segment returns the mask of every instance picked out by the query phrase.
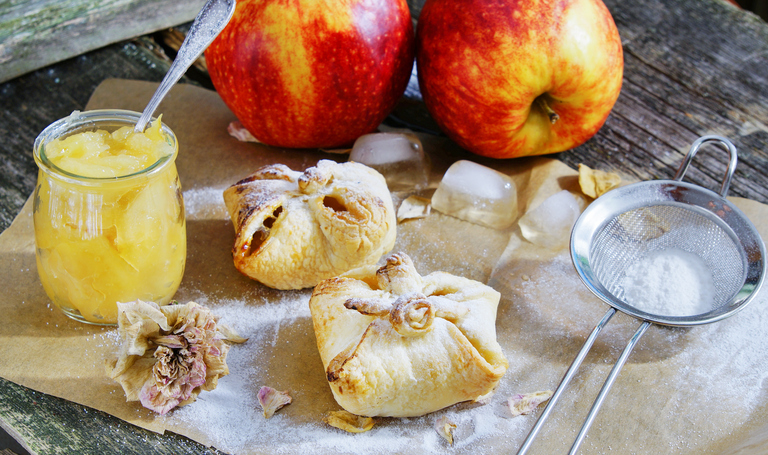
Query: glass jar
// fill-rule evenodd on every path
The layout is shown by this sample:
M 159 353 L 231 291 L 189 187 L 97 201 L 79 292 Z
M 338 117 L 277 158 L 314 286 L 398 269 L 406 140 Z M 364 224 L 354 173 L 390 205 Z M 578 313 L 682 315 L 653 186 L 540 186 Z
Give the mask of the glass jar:
M 140 115 L 136 112 L 116 110 L 96 110 L 74 113 L 49 125 L 37 138 L 34 145 L 34 158 L 39 169 L 33 211 L 38 273 L 47 295 L 67 316 L 82 322 L 113 326 L 117 321 L 117 302 L 129 302 L 139 299 L 164 304 L 169 302 L 178 288 L 184 271 L 186 256 L 186 231 L 184 205 L 175 160 L 178 153 L 178 145 L 174 133 L 162 123 L 155 131 L 158 140 L 168 142 L 159 146 L 173 151 L 137 171 L 112 177 L 95 177 L 78 175 L 58 167 L 46 153 L 53 154 L 51 142 L 79 135 L 75 140 L 79 140 L 96 131 L 110 133 L 122 127 L 133 129 Z

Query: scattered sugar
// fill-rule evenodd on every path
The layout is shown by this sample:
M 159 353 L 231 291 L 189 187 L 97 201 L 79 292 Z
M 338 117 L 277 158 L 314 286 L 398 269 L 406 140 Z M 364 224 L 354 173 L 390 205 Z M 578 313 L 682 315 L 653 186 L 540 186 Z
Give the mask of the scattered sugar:
M 768 336 L 768 293 L 764 288 L 744 310 L 729 318 L 716 323 L 686 329 L 653 325 L 638 343 L 610 393 L 601 413 L 622 410 L 622 421 L 603 421 L 591 429 L 583 449 L 585 453 L 607 453 L 607 447 L 599 445 L 596 433 L 609 435 L 626 434 L 626 439 L 611 441 L 613 451 L 639 453 L 657 447 L 657 441 L 646 445 L 645 438 L 626 429 L 636 425 L 647 435 L 662 434 L 669 444 L 668 453 L 697 453 L 727 439 L 746 423 L 754 421 L 754 413 L 763 405 L 768 387 L 768 352 L 762 347 Z M 524 346 L 520 351 L 523 355 L 530 349 L 539 356 L 535 361 L 542 370 L 559 371 L 557 382 L 541 385 L 556 387 L 566 368 L 590 332 L 609 307 L 590 293 L 584 294 L 585 286 L 580 282 L 566 252 L 557 257 L 543 262 L 532 270 L 527 281 L 520 276 L 494 277 L 497 282 L 509 287 L 508 296 L 516 307 L 514 315 L 525 329 L 502 345 Z M 556 409 L 578 414 L 585 413 L 620 353 L 641 322 L 636 319 L 618 312 L 602 331 L 585 362 Z M 556 410 L 547 425 L 577 430 L 582 422 L 571 414 L 558 418 Z M 547 351 L 544 356 L 531 347 L 536 343 L 569 345 L 568 354 Z M 512 446 L 518 447 L 522 440 L 516 440 Z
M 218 188 L 207 187 L 200 189 L 192 189 L 184 191 L 183 194 L 185 209 L 185 217 L 189 220 L 224 219 L 229 219 L 223 197 L 224 188 Z
M 230 374 L 220 379 L 214 391 L 201 393 L 195 402 L 160 418 L 171 431 L 175 428 L 196 428 L 205 435 L 211 445 L 228 453 L 258 453 L 268 446 L 270 453 L 333 453 L 337 454 L 444 453 L 449 447 L 433 428 L 434 420 L 445 414 L 459 424 L 453 449 L 455 453 L 473 452 L 490 441 L 506 441 L 509 436 L 521 437 L 533 421 L 525 418 L 511 419 L 502 410 L 507 396 L 513 392 L 500 388 L 487 405 L 460 404 L 419 418 L 380 418 L 372 431 L 361 434 L 349 434 L 326 425 L 322 421 L 322 413 L 310 421 L 300 416 L 306 412 L 288 412 L 290 407 L 311 407 L 311 403 L 302 402 L 300 391 L 292 391 L 293 402 L 269 419 L 263 417 L 257 399 L 258 389 L 265 384 L 280 389 L 285 379 L 259 367 L 274 361 L 275 333 L 287 328 L 308 324 L 311 317 L 308 307 L 309 294 L 305 292 L 287 292 L 282 300 L 271 303 L 255 304 L 237 300 L 210 302 L 204 297 L 195 301 L 211 306 L 220 318 L 220 323 L 227 324 L 249 340 L 245 345 L 232 345 L 227 358 Z M 339 409 L 335 403 L 324 412 Z M 314 337 L 312 330 L 302 336 Z M 282 338 L 278 343 L 290 343 Z
M 327 408 L 309 403 L 302 389 L 288 390 L 295 401 L 269 419 L 263 418 L 256 395 L 262 384 L 284 390 L 287 379 L 295 380 L 295 367 L 314 375 L 322 365 L 304 362 L 309 354 L 295 351 L 289 360 L 275 357 L 292 345 L 312 346 L 314 341 L 306 291 L 280 293 L 280 299 L 221 300 L 202 295 L 194 301 L 211 306 L 222 322 L 249 339 L 248 343 L 231 347 L 228 358 L 230 374 L 220 379 L 215 391 L 201 393 L 197 401 L 160 418 L 172 432 L 194 427 L 203 437 L 198 439 L 228 453 L 293 453 L 378 454 L 401 453 L 482 453 L 503 448 L 515 451 L 541 411 L 511 419 L 506 411 L 506 400 L 513 394 L 556 387 L 572 356 L 608 307 L 584 289 L 565 252 L 526 269 L 526 278 L 507 276 L 498 326 L 499 339 L 510 361 L 510 369 L 486 404 L 459 404 L 419 418 L 379 419 L 371 432 L 350 435 L 321 423 L 324 412 L 337 409 L 328 391 Z M 766 391 L 768 354 L 760 345 L 768 336 L 768 308 L 764 291 L 743 312 L 715 324 L 688 329 L 652 327 L 636 347 L 601 412 L 624 412 L 623 421 L 603 421 L 593 427 L 583 447 L 585 453 L 607 453 L 607 445 L 598 445 L 598 434 L 626 434 L 626 438 L 609 441 L 612 451 L 644 453 L 649 447 L 644 436 L 626 429 L 637 424 L 643 433 L 667 435 L 669 453 L 699 452 L 728 437 L 749 420 Z M 619 353 L 640 322 L 622 314 L 615 316 L 602 333 L 575 380 L 582 385 L 569 388 L 540 436 L 575 433 L 580 425 L 581 411 L 588 407 Z M 433 421 L 445 415 L 457 424 L 454 447 L 450 447 L 433 429 Z M 117 343 L 114 332 L 94 335 L 97 344 Z M 562 352 L 541 348 L 555 342 L 563 347 Z M 703 419 L 700 415 L 717 415 L 716 419 Z M 669 426 L 678 432 L 670 435 Z
M 221 322 L 230 326 L 242 336 L 265 338 L 267 334 L 272 334 L 270 346 L 276 346 L 277 338 L 281 325 L 292 325 L 296 319 L 307 319 L 311 317 L 308 304 L 309 297 L 307 293 L 285 291 L 282 299 L 265 303 L 261 305 L 249 305 L 242 301 L 232 301 L 228 300 L 212 302 L 205 297 L 194 300 L 198 303 L 215 307 L 214 313 L 221 318 Z

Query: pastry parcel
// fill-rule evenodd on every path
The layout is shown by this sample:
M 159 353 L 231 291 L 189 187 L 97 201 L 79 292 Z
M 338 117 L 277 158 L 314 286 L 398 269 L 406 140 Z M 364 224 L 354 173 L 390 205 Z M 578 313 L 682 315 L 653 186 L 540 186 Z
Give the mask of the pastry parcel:
M 407 254 L 399 253 L 387 258 L 386 265 L 377 270 L 371 267 L 354 271 L 345 276 L 325 280 L 316 286 L 309 303 L 318 347 L 330 387 L 337 402 L 346 410 L 356 415 L 405 417 L 422 415 L 463 401 L 475 400 L 491 392 L 506 371 L 508 363 L 496 339 L 495 322 L 500 293 L 481 283 L 442 272 L 435 272 L 423 277 L 418 274 Z
M 374 264 L 393 247 L 396 234 L 396 219 L 391 196 L 383 176 L 367 166 L 355 162 L 338 163 L 328 160 L 322 160 L 302 173 L 280 164 L 266 166 L 225 190 L 224 199 L 236 232 L 233 254 L 235 267 L 244 274 L 270 287 L 278 289 L 300 289 L 314 286 L 322 280 L 339 275 L 357 267 Z

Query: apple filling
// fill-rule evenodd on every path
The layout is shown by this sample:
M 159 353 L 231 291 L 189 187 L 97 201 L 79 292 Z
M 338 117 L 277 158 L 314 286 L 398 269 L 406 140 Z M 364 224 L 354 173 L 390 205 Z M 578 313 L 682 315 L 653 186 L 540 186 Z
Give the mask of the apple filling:
M 266 241 L 273 226 L 284 209 L 280 206 L 273 211 L 272 215 L 267 217 L 263 222 L 261 227 L 255 231 L 248 246 L 246 253 L 246 256 L 250 256 L 254 252 Z
M 347 207 L 340 201 L 336 198 L 332 196 L 325 196 L 323 200 L 323 205 L 337 212 L 342 212 L 347 211 Z

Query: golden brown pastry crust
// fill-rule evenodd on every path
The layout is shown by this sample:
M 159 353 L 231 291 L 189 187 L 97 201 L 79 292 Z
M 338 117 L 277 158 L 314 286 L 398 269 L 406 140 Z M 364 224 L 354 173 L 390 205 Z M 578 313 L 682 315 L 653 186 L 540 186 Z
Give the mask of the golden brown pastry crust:
M 236 232 L 233 257 L 236 268 L 246 275 L 276 289 L 299 289 L 313 286 L 323 280 L 343 273 L 357 267 L 374 264 L 393 247 L 396 233 L 396 220 L 392 200 L 383 176 L 369 167 L 354 162 L 338 163 L 328 160 L 322 160 L 301 174 L 281 164 L 266 166 L 224 191 L 224 199 Z
M 316 286 L 309 303 L 318 347 L 335 400 L 347 411 L 357 415 L 406 417 L 423 415 L 462 401 L 475 400 L 493 390 L 505 372 L 508 364 L 495 336 L 496 312 L 500 296 L 498 292 L 479 282 L 441 272 L 420 277 L 407 254 L 399 253 L 387 257 L 387 264 L 377 271 L 372 268 L 356 270 L 349 275 L 325 280 Z

